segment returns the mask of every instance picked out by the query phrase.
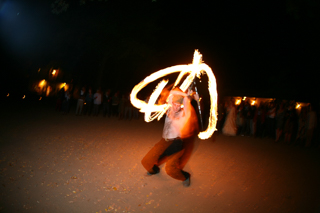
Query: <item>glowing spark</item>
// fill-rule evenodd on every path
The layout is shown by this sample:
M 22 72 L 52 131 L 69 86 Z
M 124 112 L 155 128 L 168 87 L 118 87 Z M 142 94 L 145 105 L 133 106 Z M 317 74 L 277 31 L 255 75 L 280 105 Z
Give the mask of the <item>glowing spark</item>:
M 55 75 L 56 74 L 56 70 L 53 70 L 52 73 L 52 75 Z
M 22 98 L 23 99 L 27 98 L 26 97 L 25 94 Z
M 178 85 L 184 75 L 189 74 L 186 78 L 182 83 L 179 88 L 185 92 L 193 82 L 195 77 L 201 78 L 200 77 L 202 73 L 206 73 L 208 77 L 208 88 L 211 102 L 210 107 L 210 111 L 208 127 L 205 131 L 199 133 L 198 137 L 201 139 L 206 139 L 210 137 L 216 129 L 217 117 L 217 101 L 216 80 L 210 67 L 204 63 L 202 63 L 202 55 L 196 50 L 195 50 L 192 64 L 184 65 L 178 65 L 166 68 L 158 71 L 154 73 L 147 77 L 133 88 L 130 97 L 131 102 L 136 108 L 140 109 L 140 112 L 145 112 L 145 121 L 149 122 L 157 118 L 159 120 L 170 106 L 166 104 L 159 105 L 155 103 L 161 92 L 168 82 L 169 81 L 164 80 L 160 82 L 154 91 L 151 95 L 148 103 L 137 98 L 137 93 L 147 85 L 152 82 L 162 77 L 176 72 L 180 72 L 180 73 L 174 84 L 174 87 Z
M 237 99 L 235 103 L 235 105 L 240 105 L 241 101 L 241 99 Z
M 8 92 L 7 97 L 9 97 L 9 93 Z

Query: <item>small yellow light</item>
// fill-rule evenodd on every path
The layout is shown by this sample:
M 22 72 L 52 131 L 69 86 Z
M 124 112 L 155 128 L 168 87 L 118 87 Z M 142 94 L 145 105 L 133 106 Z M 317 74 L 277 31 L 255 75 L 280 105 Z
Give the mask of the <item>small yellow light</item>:
M 60 89 L 64 88 L 66 85 L 66 83 L 61 83 L 60 85 Z M 65 89 L 66 91 L 66 88 Z
M 42 97 L 40 97 L 39 100 L 42 100 Z
M 27 98 L 26 97 L 25 94 L 22 98 L 23 99 Z
M 42 87 L 44 86 L 46 82 L 44 78 L 41 82 L 40 80 L 39 86 Z
M 7 97 L 9 97 L 9 93 L 8 92 Z
M 244 96 L 242 100 L 245 101 L 246 100 L 246 96 Z

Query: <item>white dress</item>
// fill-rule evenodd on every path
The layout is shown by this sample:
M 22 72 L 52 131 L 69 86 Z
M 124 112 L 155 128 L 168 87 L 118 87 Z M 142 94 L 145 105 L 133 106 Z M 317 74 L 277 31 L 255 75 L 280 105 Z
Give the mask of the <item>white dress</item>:
M 230 106 L 228 109 L 228 113 L 225 121 L 224 124 L 222 131 L 223 134 L 230 136 L 236 136 L 237 131 L 236 120 L 236 110 L 235 106 Z

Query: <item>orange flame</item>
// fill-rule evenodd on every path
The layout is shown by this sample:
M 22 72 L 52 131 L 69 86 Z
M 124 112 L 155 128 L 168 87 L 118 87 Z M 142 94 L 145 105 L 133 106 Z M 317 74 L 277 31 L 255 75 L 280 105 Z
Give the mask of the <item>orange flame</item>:
M 210 107 L 210 111 L 208 127 L 205 131 L 199 133 L 198 137 L 201 139 L 206 139 L 212 136 L 215 130 L 216 132 L 217 116 L 217 99 L 216 80 L 214 75 L 210 67 L 206 64 L 202 62 L 202 55 L 196 50 L 195 50 L 192 64 L 184 65 L 178 65 L 166 68 L 158 71 L 154 73 L 147 77 L 133 88 L 131 92 L 130 97 L 131 102 L 136 108 L 140 109 L 140 112 L 145 112 L 145 121 L 149 122 L 157 118 L 159 121 L 170 106 L 169 104 L 165 104 L 159 105 L 155 103 L 164 88 L 168 82 L 167 80 L 162 80 L 157 86 L 154 91 L 151 95 L 148 103 L 137 98 L 137 93 L 147 85 L 152 82 L 162 77 L 176 72 L 180 72 L 180 73 L 174 84 L 174 87 L 178 85 L 184 75 L 188 74 L 187 78 L 183 81 L 179 88 L 184 92 L 189 88 L 193 81 L 195 77 L 200 78 L 201 74 L 206 73 L 208 77 L 208 88 L 211 102 Z

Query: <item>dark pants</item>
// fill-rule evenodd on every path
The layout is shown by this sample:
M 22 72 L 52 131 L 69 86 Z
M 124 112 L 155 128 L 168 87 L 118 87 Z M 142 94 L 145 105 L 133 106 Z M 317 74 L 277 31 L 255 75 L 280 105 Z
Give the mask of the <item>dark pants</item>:
M 266 122 L 266 132 L 267 136 L 273 138 L 271 139 L 275 139 L 275 129 L 276 131 L 275 123 L 275 119 L 273 118 L 267 117 Z
M 68 113 L 69 112 L 70 104 L 70 100 L 64 100 L 62 104 L 63 111 L 64 113 Z
M 112 111 L 112 116 L 118 116 L 119 114 L 119 105 L 112 105 L 112 109 L 111 107 Z
M 180 139 L 176 139 L 171 141 L 167 141 L 162 138 L 146 155 L 141 162 L 144 167 L 149 173 L 154 174 L 160 171 L 159 167 L 164 157 L 166 160 L 166 165 L 165 169 L 168 175 L 175 179 L 183 181 L 190 177 L 190 174 L 182 170 L 180 165 L 181 159 L 185 151 L 183 145 L 183 141 Z
M 90 102 L 86 102 L 86 105 L 84 105 L 84 114 L 86 114 L 90 115 L 91 113 L 92 107 L 92 103 Z
M 99 112 L 100 105 L 98 104 L 94 104 L 93 110 L 93 114 L 94 116 L 98 116 Z
M 107 102 L 108 103 L 104 103 L 103 106 L 103 116 L 106 116 L 111 117 L 111 105 Z

